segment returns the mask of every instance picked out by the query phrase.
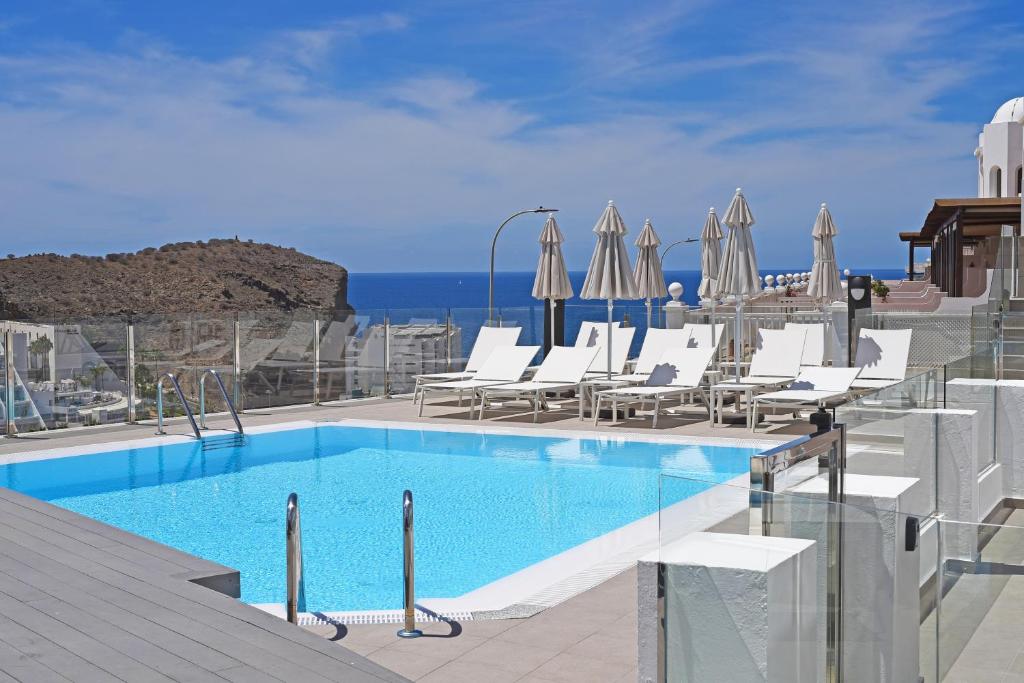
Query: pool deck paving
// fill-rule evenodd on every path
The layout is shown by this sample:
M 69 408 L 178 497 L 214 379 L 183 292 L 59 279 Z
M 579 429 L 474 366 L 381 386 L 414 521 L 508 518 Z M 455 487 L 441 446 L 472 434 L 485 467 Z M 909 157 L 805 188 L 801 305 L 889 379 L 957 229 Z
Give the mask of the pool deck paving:
M 489 681 L 635 681 L 637 677 L 636 571 L 631 568 L 600 584 L 528 618 L 426 623 L 421 639 L 398 639 L 395 624 L 296 627 L 193 580 L 230 592 L 233 571 L 11 491 L 0 488 L 0 540 L 0 622 L 11 628 L 0 628 L 0 674 L 16 680 L 200 680 Z M 327 421 L 350 419 L 594 432 L 624 436 L 634 434 L 780 442 L 809 430 L 802 421 L 775 419 L 755 434 L 742 426 L 711 428 L 701 408 L 687 407 L 680 414 L 663 416 L 655 431 L 643 416 L 613 424 L 577 420 L 575 408 L 544 414 L 537 425 L 523 405 L 494 409 L 484 421 L 469 420 L 468 406 L 451 401 L 430 402 L 422 419 L 409 399 L 392 399 L 246 411 L 242 417 L 245 427 L 306 420 Z M 154 436 L 153 422 L 50 431 L 0 439 L 0 464 L 31 458 L 34 451 L 143 439 Z M 188 435 L 187 423 L 179 419 L 166 422 L 170 434 Z M 209 416 L 212 429 L 229 428 L 228 416 Z

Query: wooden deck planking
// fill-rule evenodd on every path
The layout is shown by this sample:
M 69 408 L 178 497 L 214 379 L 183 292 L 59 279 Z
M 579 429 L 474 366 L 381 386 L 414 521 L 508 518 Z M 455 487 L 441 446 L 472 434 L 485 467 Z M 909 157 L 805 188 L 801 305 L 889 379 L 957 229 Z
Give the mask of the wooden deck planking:
M 149 681 L 401 681 L 405 679 L 343 648 L 220 593 L 188 580 L 218 582 L 235 570 L 194 557 L 12 491 L 0 489 L 0 680 Z

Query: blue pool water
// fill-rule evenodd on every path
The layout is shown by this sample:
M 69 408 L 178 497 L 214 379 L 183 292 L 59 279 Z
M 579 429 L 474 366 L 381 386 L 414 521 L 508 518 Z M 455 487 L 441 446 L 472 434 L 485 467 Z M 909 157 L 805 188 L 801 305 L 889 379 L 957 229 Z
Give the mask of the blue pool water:
M 198 441 L 0 466 L 0 484 L 241 571 L 243 600 L 255 603 L 284 602 L 284 515 L 287 496 L 293 490 L 300 496 L 308 609 L 313 610 L 390 609 L 401 606 L 401 501 L 404 488 L 415 492 L 417 596 L 455 597 L 652 513 L 659 508 L 659 473 L 670 472 L 709 482 L 723 482 L 745 472 L 754 449 L 638 442 L 354 427 L 322 426 L 250 435 L 241 447 L 204 450 Z M 669 504 L 708 488 L 711 484 L 673 482 Z

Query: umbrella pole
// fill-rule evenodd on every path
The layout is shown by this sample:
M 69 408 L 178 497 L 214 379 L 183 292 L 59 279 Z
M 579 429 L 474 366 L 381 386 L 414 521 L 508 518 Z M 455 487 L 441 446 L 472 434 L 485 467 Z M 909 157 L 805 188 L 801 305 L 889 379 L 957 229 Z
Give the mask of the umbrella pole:
M 607 378 L 610 382 L 611 376 L 612 350 L 612 336 L 613 314 L 613 302 L 610 298 L 607 302 L 607 309 L 608 313 L 607 320 L 607 328 L 608 332 L 606 344 L 607 350 Z
M 647 320 L 647 327 L 648 331 L 651 327 L 652 321 L 652 303 L 650 298 L 646 298 Z
M 555 322 L 556 318 L 555 311 L 555 307 L 557 304 L 555 299 L 549 299 L 550 315 L 550 328 L 549 351 L 555 347 Z
M 734 342 L 734 353 L 735 381 L 738 385 L 740 382 L 740 365 L 743 355 L 743 331 L 742 324 L 743 302 L 742 298 L 737 298 L 735 321 Z

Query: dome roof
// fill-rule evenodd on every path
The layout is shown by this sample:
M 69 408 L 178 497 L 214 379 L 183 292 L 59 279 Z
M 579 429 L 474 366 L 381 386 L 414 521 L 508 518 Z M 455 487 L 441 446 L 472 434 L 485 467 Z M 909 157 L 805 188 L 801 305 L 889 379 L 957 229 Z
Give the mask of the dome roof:
M 1015 122 L 1024 124 L 1024 97 L 1018 97 L 1013 99 L 1009 100 L 999 107 L 992 119 L 991 123 L 1000 123 Z

